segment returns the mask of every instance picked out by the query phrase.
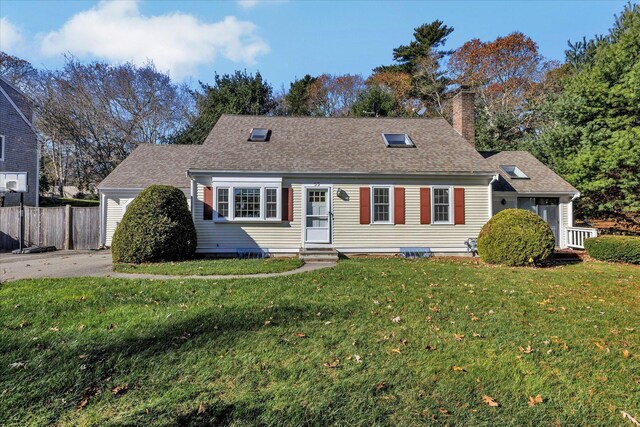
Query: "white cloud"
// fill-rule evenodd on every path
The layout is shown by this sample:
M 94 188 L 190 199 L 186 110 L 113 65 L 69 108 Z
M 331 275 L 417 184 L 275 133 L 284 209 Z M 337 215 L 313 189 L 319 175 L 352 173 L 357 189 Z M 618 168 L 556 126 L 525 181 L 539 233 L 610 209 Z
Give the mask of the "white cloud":
M 6 18 L 0 16 L 0 50 L 6 52 L 11 52 L 16 50 L 23 42 L 23 38 L 20 29 L 17 27 Z
M 115 62 L 132 61 L 137 64 L 141 64 L 151 59 L 160 71 L 169 71 L 174 78 L 181 78 L 193 73 L 198 65 L 213 62 L 218 54 L 234 62 L 241 62 L 251 65 L 255 64 L 257 56 L 269 53 L 269 45 L 256 35 L 256 27 L 252 22 L 242 21 L 230 16 L 219 22 L 209 23 L 202 22 L 192 15 L 177 12 L 168 14 L 148 17 L 141 15 L 138 9 L 138 1 L 102 1 L 96 7 L 79 13 L 70 18 L 59 30 L 46 34 L 41 41 L 41 50 L 47 57 L 69 52 L 80 57 L 93 57 Z

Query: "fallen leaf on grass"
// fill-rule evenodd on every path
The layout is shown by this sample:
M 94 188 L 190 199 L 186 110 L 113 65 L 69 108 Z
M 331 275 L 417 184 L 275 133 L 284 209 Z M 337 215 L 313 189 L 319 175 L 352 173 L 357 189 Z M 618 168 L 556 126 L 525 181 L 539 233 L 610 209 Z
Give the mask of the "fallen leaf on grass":
M 445 408 L 442 407 L 438 409 L 441 414 L 445 415 L 449 415 L 449 411 Z
M 525 353 L 523 354 L 528 354 L 532 353 L 533 350 L 530 345 L 526 345 L 528 346 L 525 348 L 521 346 L 519 348 L 520 352 Z
M 114 395 L 117 396 L 121 395 L 127 392 L 128 390 L 128 384 L 123 384 L 125 385 L 117 386 L 113 387 L 111 390 Z
M 622 353 L 623 353 L 623 357 L 626 358 L 630 358 L 631 356 L 631 354 L 629 350 L 625 349 Z
M 57 327 L 50 327 L 49 330 L 53 332 L 57 332 L 59 331 L 59 327 L 55 326 Z
M 26 367 L 26 363 L 22 362 L 16 362 L 9 364 L 9 368 L 13 369 L 17 369 Z
M 391 321 L 395 323 L 399 323 L 401 322 L 401 318 L 398 316 L 395 317 L 390 320 L 393 320 Z
M 539 394 L 534 397 L 530 396 L 529 397 L 528 406 L 532 407 L 544 402 L 544 401 L 541 395 Z
M 327 362 L 323 363 L 323 366 L 327 368 L 336 368 L 339 364 L 340 362 L 338 358 L 334 359 L 330 362 Z
M 304 333 L 296 333 L 295 336 L 299 338 L 305 338 L 306 336 L 306 334 Z
M 455 366 L 455 365 L 451 367 L 452 370 L 458 372 L 467 372 L 466 369 L 460 366 Z
M 203 404 L 200 404 L 198 407 L 197 411 L 197 415 L 201 415 L 206 412 L 207 407 Z
M 455 341 L 462 341 L 464 339 L 465 335 L 463 334 L 454 334 Z
M 481 334 L 477 333 L 473 333 L 473 337 L 478 338 L 483 338 L 483 336 Z
M 483 395 L 482 400 L 483 398 L 483 402 L 489 406 L 494 407 L 498 407 L 499 405 L 499 403 L 493 398 L 487 395 Z
M 375 385 L 377 391 L 383 391 L 387 389 L 388 387 L 388 386 L 386 382 L 387 381 L 383 381 Z
M 636 426 L 640 427 L 640 422 L 639 422 L 633 417 L 631 415 L 624 411 L 621 411 L 621 412 L 623 419 L 627 419 Z
M 390 351 L 393 353 L 401 354 L 401 352 L 399 348 L 395 348 Z

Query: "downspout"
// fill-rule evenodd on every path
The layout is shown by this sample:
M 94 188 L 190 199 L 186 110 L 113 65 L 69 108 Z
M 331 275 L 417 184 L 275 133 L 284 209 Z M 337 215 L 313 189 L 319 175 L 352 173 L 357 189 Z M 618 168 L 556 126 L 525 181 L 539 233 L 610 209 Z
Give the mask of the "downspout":
M 192 220 L 193 220 L 195 224 L 195 199 L 197 190 L 196 186 L 196 182 L 189 170 L 186 170 L 186 175 L 189 179 L 191 184 L 190 185 L 190 208 L 192 216 Z
M 577 192 L 570 200 L 569 205 L 568 203 L 569 213 L 569 226 L 572 227 L 574 226 L 574 215 L 573 204 L 574 200 L 575 200 L 580 197 L 580 192 Z
M 489 217 L 488 215 L 488 220 L 492 218 L 493 214 L 493 193 L 492 184 L 498 180 L 500 175 L 496 174 L 494 175 L 493 175 L 488 185 L 488 211 Z

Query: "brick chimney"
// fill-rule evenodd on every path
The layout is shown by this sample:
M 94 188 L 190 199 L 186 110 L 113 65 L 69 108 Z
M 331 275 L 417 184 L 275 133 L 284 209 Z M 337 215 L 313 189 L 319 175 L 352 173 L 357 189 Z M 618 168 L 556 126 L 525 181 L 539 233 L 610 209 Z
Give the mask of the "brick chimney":
M 461 86 L 460 91 L 453 97 L 453 128 L 463 136 L 467 141 L 475 146 L 475 92 L 467 86 Z

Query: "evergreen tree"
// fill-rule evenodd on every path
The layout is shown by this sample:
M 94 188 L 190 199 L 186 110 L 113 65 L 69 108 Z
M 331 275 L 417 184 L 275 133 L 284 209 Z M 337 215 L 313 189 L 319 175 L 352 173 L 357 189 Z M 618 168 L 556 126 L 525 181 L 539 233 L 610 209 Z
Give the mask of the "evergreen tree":
M 601 38 L 594 45 L 590 60 L 578 63 L 577 70 L 570 79 L 566 79 L 563 93 L 547 104 L 548 124 L 541 134 L 531 141 L 531 146 L 537 156 L 551 165 L 581 191 L 580 207 L 585 214 L 593 216 L 612 216 L 640 220 L 640 6 L 628 4 L 607 37 Z M 573 52 L 569 51 L 567 55 L 569 61 Z
M 426 104 L 432 114 L 442 116 L 444 112 L 444 100 L 447 87 L 450 83 L 445 71 L 441 69 L 440 63 L 443 58 L 452 53 L 452 51 L 443 49 L 448 36 L 455 30 L 438 19 L 430 23 L 422 25 L 414 29 L 414 40 L 407 45 L 401 45 L 393 50 L 393 57 L 397 64 L 386 66 L 381 66 L 374 69 L 374 74 L 393 72 L 406 73 L 410 75 L 412 80 L 412 88 L 411 95 Z
M 192 118 L 188 127 L 173 138 L 173 143 L 182 144 L 202 144 L 207 136 L 222 114 L 263 115 L 270 113 L 276 106 L 271 85 L 263 80 L 259 71 L 255 76 L 244 71 L 237 71 L 231 75 L 226 74 L 222 75 L 215 74 L 213 86 L 201 83 L 201 92 L 195 91 L 191 93 L 196 100 L 197 114 Z
M 316 82 L 317 78 L 306 74 L 303 79 L 298 79 L 291 83 L 289 91 L 284 97 L 286 111 L 287 115 L 296 116 L 309 116 L 313 114 L 309 91 L 310 87 Z

